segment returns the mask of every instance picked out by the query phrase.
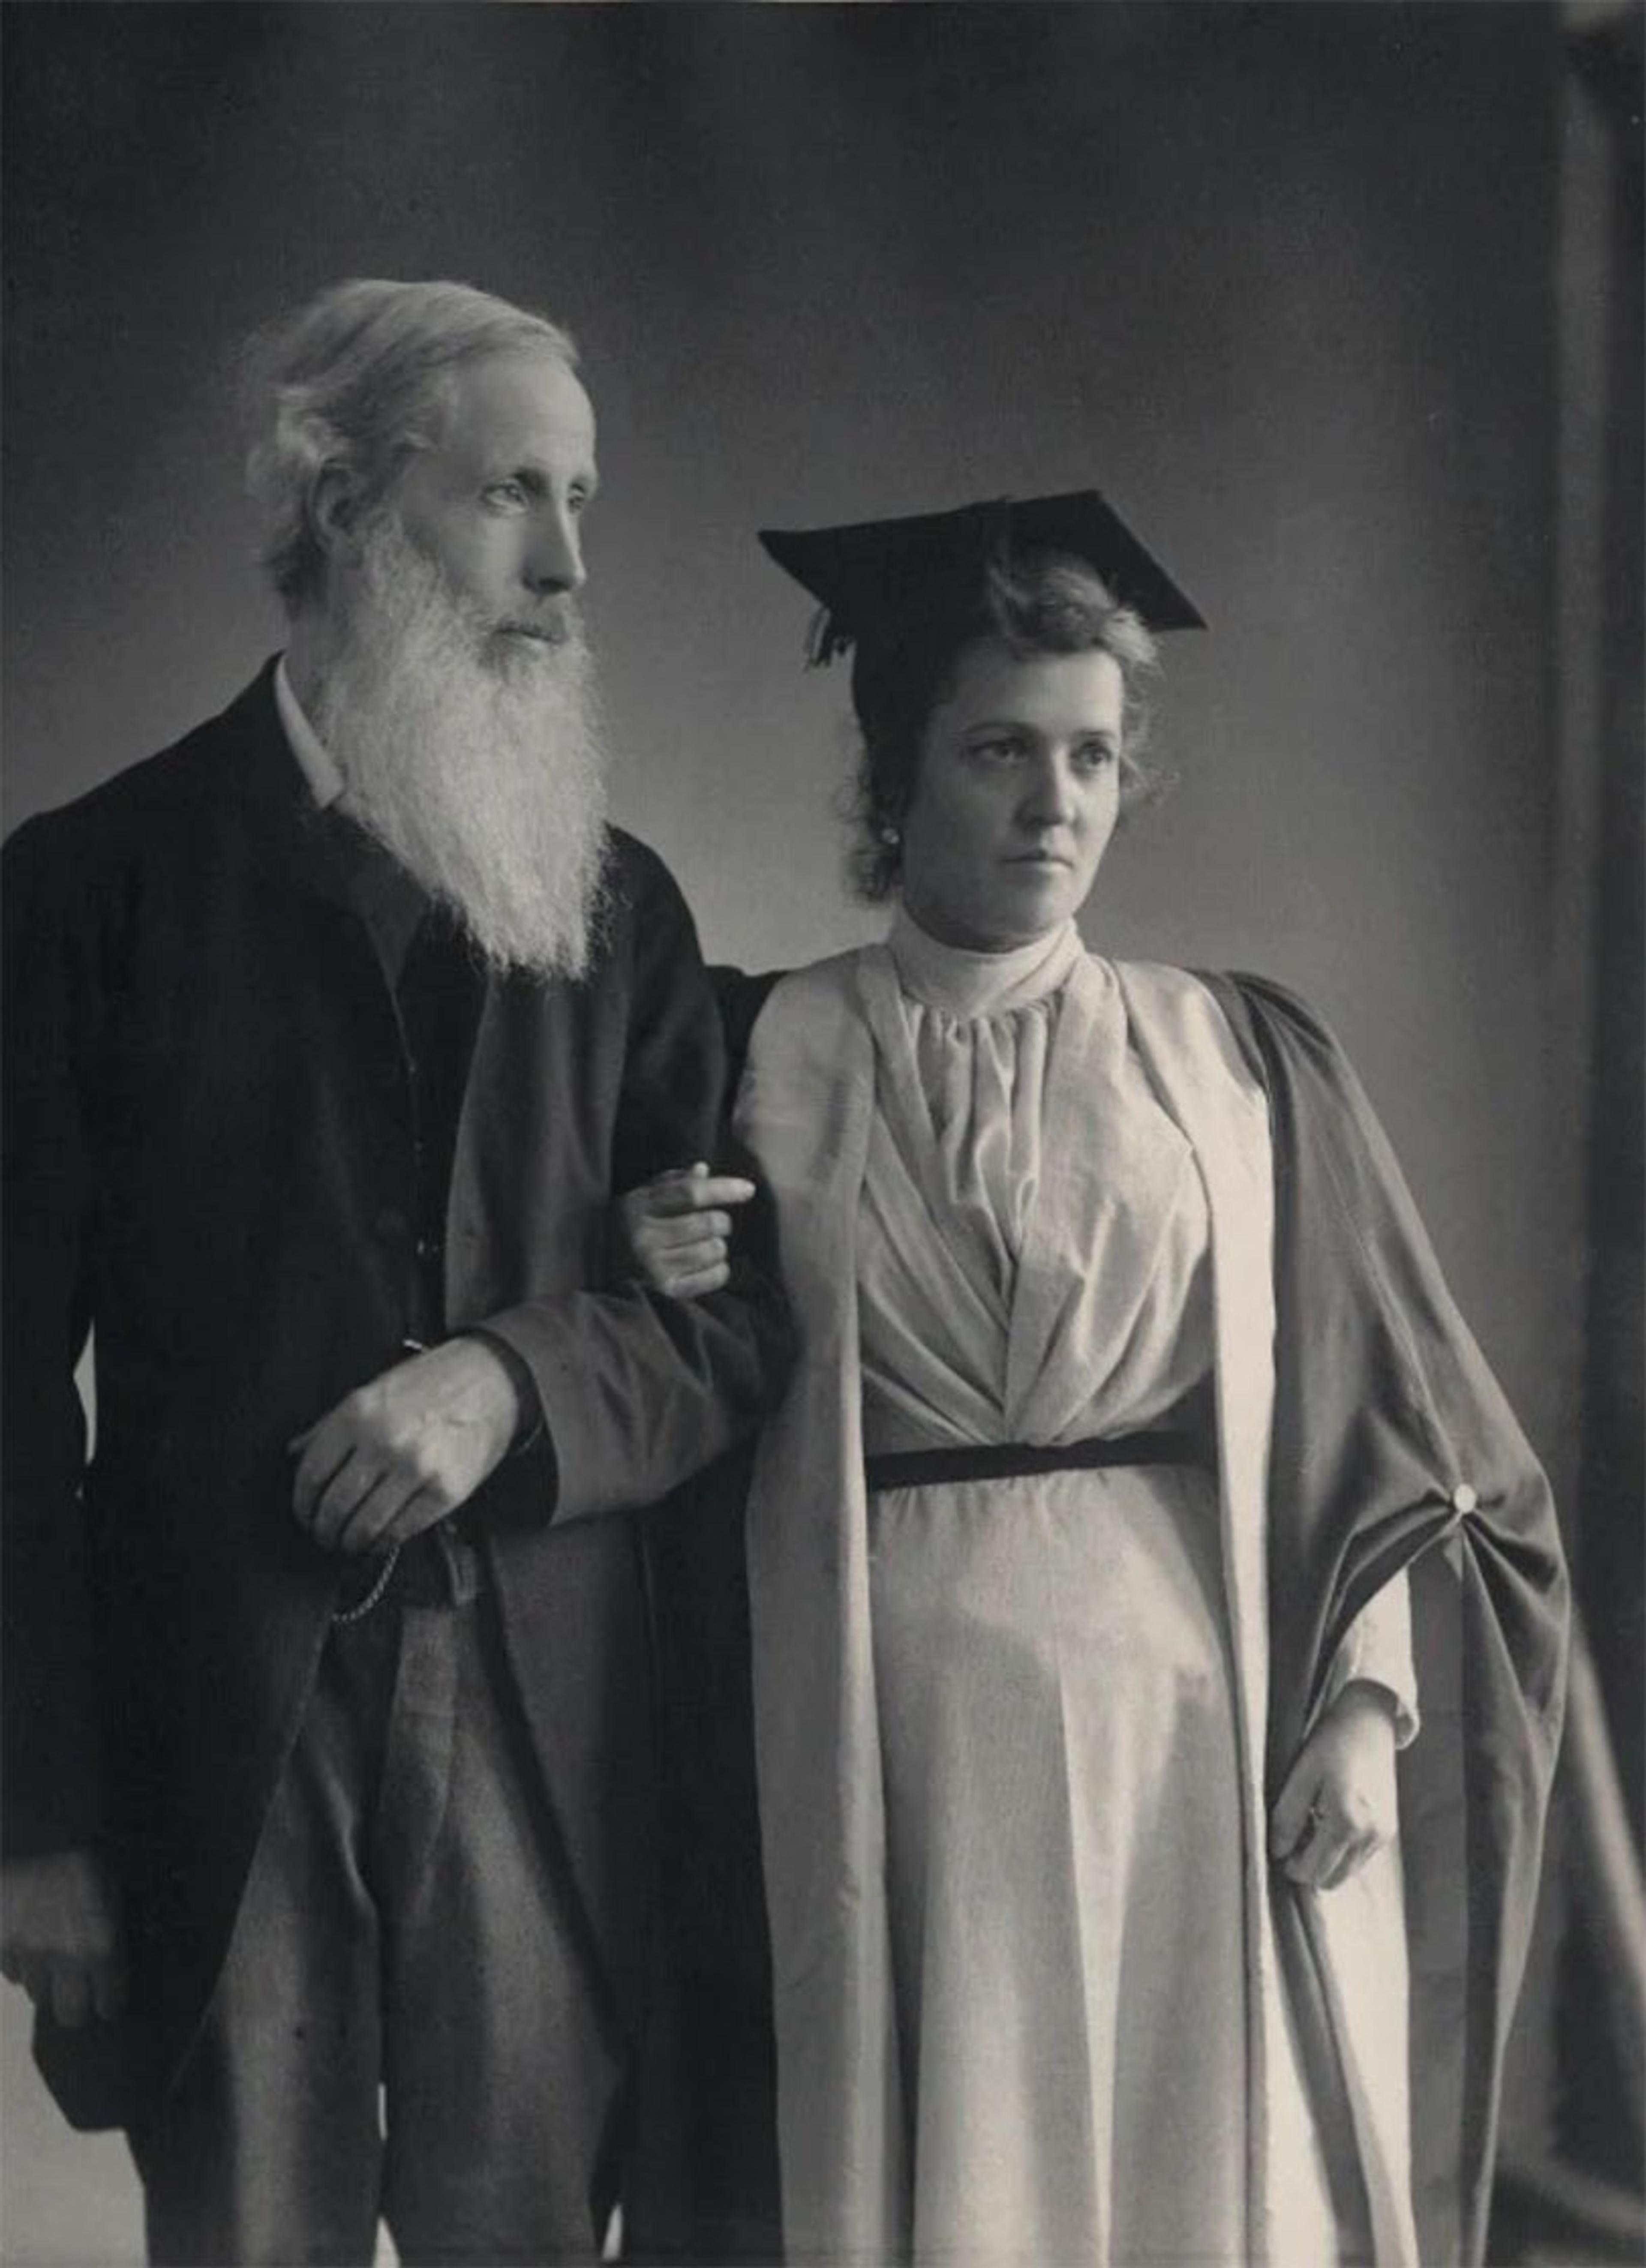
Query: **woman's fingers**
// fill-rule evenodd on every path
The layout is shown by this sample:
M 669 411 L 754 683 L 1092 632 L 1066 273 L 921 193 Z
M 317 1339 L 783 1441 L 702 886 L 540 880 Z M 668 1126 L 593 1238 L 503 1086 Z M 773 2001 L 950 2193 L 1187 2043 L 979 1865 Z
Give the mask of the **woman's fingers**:
M 679 1219 L 718 1208 L 739 1206 L 750 1201 L 756 1193 L 754 1183 L 740 1176 L 711 1174 L 705 1162 L 698 1161 L 690 1167 L 659 1175 L 636 1193 L 643 1201 L 646 1215 L 654 1219 Z
M 619 1199 L 619 1211 L 631 1269 L 648 1289 L 675 1299 L 695 1298 L 719 1289 L 729 1280 L 729 1248 L 734 1228 L 733 1208 L 747 1204 L 756 1194 L 756 1184 L 742 1176 L 712 1174 L 705 1161 L 661 1174 Z
M 1327 1789 L 1307 1746 L 1282 1788 L 1271 1817 L 1270 1846 L 1271 1856 L 1281 1863 L 1289 1878 L 1303 1886 L 1319 1887 L 1326 1872 L 1339 1862 L 1344 1843 L 1340 1824 L 1327 1800 Z
M 688 1275 L 671 1278 L 667 1288 L 669 1296 L 678 1299 L 698 1298 L 724 1287 L 730 1278 L 729 1263 L 723 1262 L 702 1268 Z
M 1272 1833 L 1272 1846 L 1289 1878 L 1299 1885 L 1324 1892 L 1336 1888 L 1362 1867 L 1385 1839 L 1372 1826 L 1348 1819 L 1332 1800 L 1330 1788 L 1321 1787 L 1305 1812 L 1302 1827 L 1288 1849 L 1277 1849 L 1278 1836 Z
M 1270 1829 L 1270 1852 L 1295 1883 L 1327 1891 L 1348 1877 L 1398 1831 L 1398 1800 L 1394 1776 L 1393 1720 L 1389 1708 L 1353 1684 L 1324 1712 L 1303 1742 L 1274 1807 Z
M 646 1241 L 658 1249 L 672 1251 L 690 1248 L 700 1241 L 726 1241 L 731 1234 L 732 1222 L 729 1213 L 719 1209 L 678 1215 L 653 1216 L 643 1220 L 637 1233 L 637 1241 Z
M 1300 1837 L 1285 1859 L 1285 1870 L 1291 1880 L 1303 1887 L 1319 1888 L 1325 1870 L 1336 1862 L 1339 1848 L 1335 1838 L 1320 1813 L 1312 1813 L 1307 1817 Z
M 688 1237 L 668 1241 L 660 1235 L 642 1233 L 634 1239 L 634 1258 L 646 1281 L 654 1289 L 674 1292 L 683 1278 L 723 1264 L 729 1260 L 728 1233 L 698 1232 Z
M 684 1253 L 652 1256 L 645 1272 L 649 1287 L 674 1298 L 698 1297 L 703 1291 L 720 1288 L 729 1278 L 731 1267 L 725 1242 L 715 1240 L 712 1243 L 695 1245 Z
M 1271 1856 L 1278 1860 L 1285 1860 L 1298 1848 L 1310 1825 L 1318 1789 L 1318 1778 L 1306 1748 L 1287 1778 L 1272 1812 L 1269 1839 Z
M 1379 1838 L 1374 1835 L 1362 1834 L 1348 1838 L 1342 1851 L 1329 1868 L 1323 1873 L 1317 1886 L 1322 1892 L 1334 1889 L 1361 1869 L 1379 1847 Z

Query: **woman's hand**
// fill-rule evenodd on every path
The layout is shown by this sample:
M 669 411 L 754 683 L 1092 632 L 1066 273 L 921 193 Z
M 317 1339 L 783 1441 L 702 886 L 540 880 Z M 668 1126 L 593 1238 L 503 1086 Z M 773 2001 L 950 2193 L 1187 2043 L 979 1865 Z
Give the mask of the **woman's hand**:
M 729 1208 L 747 1204 L 756 1194 L 755 1183 L 735 1176 L 711 1176 L 707 1164 L 699 1160 L 689 1167 L 667 1172 L 618 1198 L 615 1213 L 620 1248 L 616 1256 L 619 1273 L 638 1278 L 647 1288 L 676 1299 L 695 1298 L 721 1288 L 729 1279 L 729 1242 L 733 1224 Z
M 1399 1825 L 1395 1763 L 1395 1727 L 1392 1700 L 1379 1687 L 1358 1680 L 1344 1688 L 1306 1738 L 1275 1804 L 1270 1827 L 1270 1852 L 1295 1882 L 1321 1890 L 1332 1889 L 1359 1870 L 1376 1852 L 1393 1840 Z

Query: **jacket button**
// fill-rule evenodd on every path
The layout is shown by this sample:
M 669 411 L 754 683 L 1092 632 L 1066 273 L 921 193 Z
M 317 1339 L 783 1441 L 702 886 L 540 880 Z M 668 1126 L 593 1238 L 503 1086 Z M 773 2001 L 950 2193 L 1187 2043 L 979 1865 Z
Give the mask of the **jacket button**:
M 1460 1517 L 1473 1513 L 1478 1507 L 1480 1499 L 1476 1489 L 1467 1483 L 1460 1483 L 1451 1491 L 1450 1501 L 1452 1510 Z

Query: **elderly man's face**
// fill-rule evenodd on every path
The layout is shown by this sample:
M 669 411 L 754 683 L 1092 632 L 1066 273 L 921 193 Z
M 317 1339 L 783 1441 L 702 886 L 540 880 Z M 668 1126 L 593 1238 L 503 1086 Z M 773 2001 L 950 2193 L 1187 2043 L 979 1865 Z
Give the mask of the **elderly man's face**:
M 535 349 L 487 356 L 454 372 L 438 442 L 410 456 L 377 505 L 338 549 L 333 635 L 312 684 L 312 718 L 343 777 L 343 809 L 461 922 L 494 964 L 560 976 L 580 975 L 593 949 L 607 857 L 605 767 L 588 654 L 572 600 L 583 578 L 578 519 L 595 485 L 594 418 L 585 391 L 557 356 Z
M 440 440 L 409 460 L 388 499 L 409 540 L 439 571 L 451 591 L 483 623 L 490 652 L 500 658 L 530 653 L 534 644 L 558 644 L 566 634 L 567 600 L 585 579 L 578 522 L 596 486 L 594 416 L 587 395 L 574 374 L 550 351 L 528 349 L 493 355 L 459 366 L 451 380 L 452 402 Z

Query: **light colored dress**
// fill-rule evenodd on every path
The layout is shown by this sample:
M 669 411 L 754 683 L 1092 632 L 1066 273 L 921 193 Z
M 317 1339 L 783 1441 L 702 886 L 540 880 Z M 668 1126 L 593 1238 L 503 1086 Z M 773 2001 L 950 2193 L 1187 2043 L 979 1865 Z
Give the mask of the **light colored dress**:
M 737 1123 L 771 1190 L 801 1349 L 787 1395 L 761 1437 L 747 1519 L 757 1759 L 772 1967 L 785 2244 L 790 2263 L 871 2268 L 911 2258 L 961 2268 L 1121 2268 L 1122 2263 L 1322 2268 L 1340 2255 L 1317 2125 L 1323 2104 L 1301 2066 L 1275 1916 L 1308 1931 L 1313 1992 L 1352 2094 L 1332 2111 L 1332 2164 L 1360 2157 L 1380 2268 L 1412 2268 L 1399 1860 L 1386 1852 L 1328 1896 L 1276 1900 L 1267 1847 L 1268 1449 L 1273 1387 L 1273 1159 L 1266 1101 L 1207 990 L 1183 972 L 1108 963 L 1086 954 L 1073 926 L 1017 954 L 979 956 L 940 948 L 900 917 L 889 941 L 797 973 L 775 990 L 752 1035 Z M 1014 1440 L 1046 1444 L 1188 1425 L 1215 1462 L 865 1492 L 864 1454 Z M 1415 1729 L 1404 1576 L 1364 1605 L 1322 1676 L 1317 1709 L 1352 1675 L 1379 1677 Z
M 1214 1477 L 1190 1462 L 877 1491 L 868 1500 L 869 1594 L 885 1803 L 892 1985 L 907 2124 L 904 2242 L 914 2257 L 957 2263 L 1229 2262 L 1246 2227 L 1246 1977 L 1239 1772 Z M 1203 1404 L 1214 1359 L 1207 1199 L 1190 1144 L 1162 1108 L 1128 1040 L 1124 999 L 1111 968 L 1087 959 L 1074 927 L 1015 953 L 982 955 L 940 946 L 903 917 L 865 994 L 877 1081 L 856 1242 L 866 1452 L 1020 1440 L 1056 1445 L 1180 1424 Z M 1061 1090 L 1078 1094 L 1080 1140 L 1060 1119 Z

